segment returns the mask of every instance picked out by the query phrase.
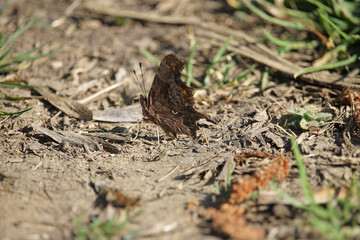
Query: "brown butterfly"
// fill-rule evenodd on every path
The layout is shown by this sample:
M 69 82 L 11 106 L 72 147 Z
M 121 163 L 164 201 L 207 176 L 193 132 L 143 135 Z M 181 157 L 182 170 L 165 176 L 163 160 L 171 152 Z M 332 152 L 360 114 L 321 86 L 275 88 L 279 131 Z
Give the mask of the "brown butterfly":
M 140 104 L 141 102 L 143 116 L 149 121 L 154 123 L 162 128 L 166 135 L 172 138 L 176 138 L 177 134 L 184 134 L 195 139 L 196 137 L 196 132 L 199 128 L 196 123 L 199 119 L 204 118 L 211 121 L 206 115 L 195 110 L 193 106 L 194 104 L 193 96 L 194 88 L 188 86 L 181 80 L 181 72 L 185 66 L 185 62 L 179 59 L 173 54 L 168 54 L 162 61 L 156 72 L 151 88 L 147 98 L 144 94 L 140 96 Z

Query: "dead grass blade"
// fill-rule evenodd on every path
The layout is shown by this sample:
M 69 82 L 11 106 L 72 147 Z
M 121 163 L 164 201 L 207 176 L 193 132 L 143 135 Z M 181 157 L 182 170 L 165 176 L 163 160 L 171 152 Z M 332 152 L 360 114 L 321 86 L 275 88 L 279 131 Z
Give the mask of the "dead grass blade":
M 212 23 L 205 23 L 200 25 L 197 34 L 202 37 L 207 39 L 210 38 L 216 39 L 220 41 L 225 41 L 229 35 L 235 37 L 228 47 L 228 51 L 234 52 L 238 54 L 270 67 L 271 68 L 293 77 L 298 72 L 304 69 L 280 56 L 274 51 L 271 50 L 262 43 L 255 42 L 255 40 L 248 36 L 245 37 L 241 31 L 237 30 L 236 31 L 230 28 Z M 328 87 L 360 89 L 360 78 L 358 77 L 344 76 L 336 74 L 332 74 L 327 71 L 321 71 L 319 72 L 310 73 L 299 76 L 296 80 L 299 81 L 304 81 L 309 83 Z M 217 46 L 221 46 L 221 44 L 211 43 Z
M 221 171 L 217 177 L 216 178 L 217 180 L 221 180 L 226 181 L 227 177 L 232 174 L 233 171 L 235 166 L 234 156 L 231 152 L 230 154 L 227 154 L 224 156 L 226 159 L 225 163 Z
M 94 101 L 98 100 L 107 96 L 107 94 L 120 88 L 125 86 L 126 84 L 126 82 L 122 81 L 120 82 L 118 82 L 106 88 L 101 90 L 90 96 L 80 100 L 78 102 L 82 104 L 87 104 Z
M 129 10 L 117 9 L 113 7 L 100 3 L 100 1 L 89 1 L 85 6 L 89 11 L 101 14 L 119 17 L 129 18 L 141 20 L 151 22 L 163 23 L 172 24 L 198 24 L 202 21 L 196 17 L 188 17 L 166 16 L 162 16 L 157 14 L 134 11 Z
M 224 163 L 226 161 L 227 157 L 221 156 L 214 156 L 216 157 L 212 157 L 206 160 L 202 163 L 197 166 L 186 169 L 182 172 L 176 178 L 180 179 L 183 178 L 189 178 L 189 179 L 199 175 L 204 172 L 208 172 L 216 168 L 220 165 Z M 206 178 L 206 173 L 204 178 Z
M 234 40 L 228 45 L 228 50 L 270 67 L 285 74 L 292 76 L 303 70 L 303 68 L 294 63 L 291 62 L 280 56 L 274 51 L 271 50 L 263 44 L 241 31 L 237 29 L 232 29 L 222 25 L 215 23 L 204 22 L 200 19 L 196 17 L 161 16 L 156 14 L 152 14 L 126 10 L 118 9 L 108 6 L 103 5 L 96 1 L 90 2 L 85 6 L 88 10 L 96 13 L 119 17 L 124 17 L 159 23 L 174 24 L 188 24 L 197 26 L 196 32 L 204 37 L 211 37 L 224 42 L 229 36 L 233 36 Z M 305 74 L 298 77 L 297 80 L 328 87 L 360 89 L 360 78 L 358 77 L 344 76 L 336 74 L 331 74 L 326 71 L 322 71 L 318 72 Z

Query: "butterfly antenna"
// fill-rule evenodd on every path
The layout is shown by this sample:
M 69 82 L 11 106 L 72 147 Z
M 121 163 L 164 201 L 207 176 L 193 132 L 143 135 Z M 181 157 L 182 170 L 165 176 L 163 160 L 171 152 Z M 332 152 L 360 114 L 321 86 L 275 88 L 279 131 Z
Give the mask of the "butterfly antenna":
M 142 91 L 144 96 L 145 96 L 145 92 L 146 93 L 144 88 L 140 82 L 135 70 L 134 68 L 133 71 L 133 72 L 135 76 L 137 82 L 141 89 L 141 91 Z
M 141 73 L 142 81 L 145 94 L 147 93 L 146 90 L 145 82 L 144 77 L 143 71 L 142 64 L 143 63 L 139 62 L 139 65 Z

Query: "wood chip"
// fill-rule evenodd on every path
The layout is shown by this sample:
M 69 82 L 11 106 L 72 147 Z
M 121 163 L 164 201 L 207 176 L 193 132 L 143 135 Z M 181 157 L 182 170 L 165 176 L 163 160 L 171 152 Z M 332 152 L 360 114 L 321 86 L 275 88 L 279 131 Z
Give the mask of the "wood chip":
M 68 131 L 62 131 L 56 132 L 39 126 L 35 124 L 32 124 L 32 127 L 38 131 L 48 136 L 53 139 L 56 143 L 68 142 L 77 146 L 81 146 L 90 150 L 97 151 L 101 149 L 101 148 L 95 141 L 88 137 L 80 135 L 80 134 Z
M 76 101 L 64 98 L 50 92 L 47 88 L 42 87 L 40 88 L 36 88 L 36 91 L 40 94 L 51 104 L 71 117 L 73 117 L 79 119 L 89 121 L 87 120 L 92 120 L 92 113 L 87 107 L 80 103 Z

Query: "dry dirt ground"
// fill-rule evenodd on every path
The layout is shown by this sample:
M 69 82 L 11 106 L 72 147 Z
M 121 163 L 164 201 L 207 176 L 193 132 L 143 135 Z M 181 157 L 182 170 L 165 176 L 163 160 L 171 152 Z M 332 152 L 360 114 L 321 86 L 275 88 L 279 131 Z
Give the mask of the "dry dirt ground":
M 289 136 L 291 132 L 281 127 L 280 119 L 285 109 L 314 104 L 330 112 L 337 121 L 330 126 L 330 130 L 319 133 L 297 133 L 312 188 L 319 189 L 329 186 L 344 186 L 351 180 L 353 172 L 358 171 L 357 137 L 345 138 L 346 123 L 339 116 L 347 110 L 332 104 L 338 91 L 296 82 L 285 76 L 272 71 L 266 94 L 260 95 L 258 83 L 263 66 L 259 66 L 252 75 L 250 83 L 241 85 L 231 97 L 234 87 L 221 86 L 216 83 L 195 95 L 196 108 L 212 117 L 217 124 L 201 121 L 197 139 L 193 140 L 181 135 L 176 140 L 166 139 L 161 131 L 162 142 L 158 146 L 155 124 L 145 123 L 138 139 L 133 139 L 137 129 L 136 123 L 103 123 L 79 120 L 61 112 L 46 100 L 33 99 L 19 102 L 0 102 L 0 110 L 17 111 L 32 107 L 31 111 L 12 117 L 0 117 L 0 239 L 73 239 L 78 233 L 77 220 L 86 226 L 96 218 L 104 221 L 112 218 L 123 219 L 140 211 L 140 215 L 130 223 L 122 234 L 136 233 L 140 239 L 219 239 L 227 237 L 212 230 L 210 222 L 189 210 L 188 204 L 197 202 L 205 208 L 214 207 L 218 191 L 213 184 L 227 155 L 254 151 L 265 152 L 281 156 L 287 156 L 290 162 L 289 174 L 278 186 L 293 196 L 302 195 L 296 165 L 291 155 Z M 145 48 L 160 59 L 171 52 L 186 60 L 190 52 L 190 39 L 197 34 L 191 26 L 180 24 L 169 24 L 116 18 L 92 12 L 81 4 L 69 14 L 64 13 L 72 1 L 35 1 L 13 0 L 0 3 L 0 28 L 5 36 L 14 32 L 21 23 L 31 18 L 38 18 L 38 22 L 17 41 L 13 53 L 19 53 L 50 40 L 55 40 L 41 51 L 46 52 L 66 45 L 63 51 L 51 57 L 37 60 L 28 68 L 13 74 L 0 76 L 0 80 L 22 80 L 34 85 L 48 87 L 56 95 L 69 99 L 80 100 L 116 83 L 116 74 L 121 69 L 125 69 L 127 85 L 85 105 L 92 111 L 124 107 L 128 105 L 139 106 L 137 93 L 141 92 L 132 75 L 132 69 L 138 69 L 138 63 L 142 61 L 148 90 L 156 68 L 138 49 Z M 251 226 L 263 228 L 268 239 L 317 239 L 322 238 L 307 222 L 303 212 L 280 203 L 281 199 L 272 189 L 268 188 L 262 192 L 262 199 L 248 201 L 247 220 Z M 108 3 L 123 9 L 169 15 L 197 16 L 206 21 L 211 21 L 245 31 L 251 36 L 257 36 L 264 23 L 250 16 L 246 19 L 234 18 L 232 9 L 223 1 L 143 1 L 123 0 Z M 55 131 L 71 131 L 75 133 L 100 133 L 101 128 L 109 130 L 121 126 L 123 139 L 107 141 L 117 147 L 119 151 L 114 153 L 101 149 L 95 150 L 73 144 L 59 143 L 34 128 L 33 124 Z M 218 48 L 210 38 L 200 40 L 195 57 L 194 74 L 196 79 L 201 81 L 204 71 Z M 102 186 L 118 190 L 129 198 L 140 199 L 136 205 L 125 208 L 101 205 L 96 189 Z M 232 175 L 233 179 L 252 173 L 269 163 L 267 159 L 256 161 L 247 160 L 245 164 L 237 165 Z M 220 163 L 206 172 L 187 177 L 182 176 L 184 171 L 215 157 Z M 40 96 L 35 90 L 5 88 L 0 90 L 10 96 Z M 254 62 L 241 58 L 238 62 L 239 73 Z M 78 86 L 94 80 L 93 85 L 80 91 Z M 168 156 L 157 158 L 163 151 L 168 151 Z M 257 202 L 264 202 L 256 207 Z

